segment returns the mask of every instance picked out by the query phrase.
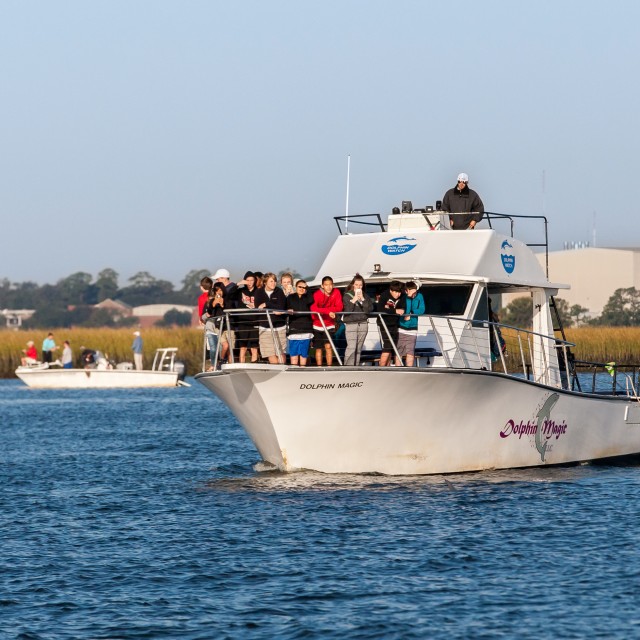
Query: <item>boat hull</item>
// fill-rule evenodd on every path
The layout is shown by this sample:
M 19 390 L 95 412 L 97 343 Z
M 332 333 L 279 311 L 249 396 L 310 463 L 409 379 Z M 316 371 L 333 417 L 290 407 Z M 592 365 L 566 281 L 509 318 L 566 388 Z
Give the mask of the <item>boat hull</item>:
M 572 393 L 520 379 L 486 371 L 360 367 L 350 368 L 301 368 L 252 365 L 235 365 L 216 372 L 199 374 L 196 379 L 225 402 L 248 433 L 263 459 L 283 470 L 309 469 L 330 473 L 432 474 L 562 464 L 640 453 L 640 404 L 628 399 Z
M 15 375 L 30 387 L 42 389 L 84 388 L 133 388 L 176 387 L 178 380 L 178 373 L 169 371 L 123 370 L 113 369 L 109 370 L 91 369 L 36 369 L 18 368 Z

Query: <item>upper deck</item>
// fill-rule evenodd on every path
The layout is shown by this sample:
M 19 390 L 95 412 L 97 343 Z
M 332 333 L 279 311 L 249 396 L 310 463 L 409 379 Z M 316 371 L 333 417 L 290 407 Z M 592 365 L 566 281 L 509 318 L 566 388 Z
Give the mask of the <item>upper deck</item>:
M 506 219 L 513 235 L 513 217 L 520 217 L 532 220 L 540 217 L 515 216 L 488 214 L 480 227 L 472 231 L 457 231 L 448 229 L 448 216 L 439 212 L 390 214 L 386 226 L 379 215 L 335 218 L 341 234 L 336 240 L 317 273 L 318 280 L 325 275 L 331 275 L 336 283 L 348 282 L 357 271 L 368 280 L 414 279 L 441 282 L 486 282 L 504 289 L 539 288 L 550 290 L 566 289 L 568 284 L 550 283 L 531 246 L 547 247 L 545 222 L 545 243 L 529 244 L 492 228 L 492 221 Z M 374 230 L 360 234 L 351 232 L 363 228 Z M 344 233 L 340 221 L 346 226 Z

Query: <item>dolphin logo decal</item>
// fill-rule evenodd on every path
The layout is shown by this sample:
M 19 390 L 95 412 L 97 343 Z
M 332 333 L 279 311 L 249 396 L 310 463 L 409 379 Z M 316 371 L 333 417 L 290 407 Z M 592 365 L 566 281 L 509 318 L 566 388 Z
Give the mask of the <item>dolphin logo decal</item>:
M 545 456 L 548 445 L 548 442 L 542 443 L 542 436 L 541 434 L 544 421 L 550 419 L 551 410 L 555 405 L 559 398 L 559 393 L 551 393 L 537 414 L 537 428 L 535 434 L 535 446 L 541 456 L 541 461 L 545 463 Z

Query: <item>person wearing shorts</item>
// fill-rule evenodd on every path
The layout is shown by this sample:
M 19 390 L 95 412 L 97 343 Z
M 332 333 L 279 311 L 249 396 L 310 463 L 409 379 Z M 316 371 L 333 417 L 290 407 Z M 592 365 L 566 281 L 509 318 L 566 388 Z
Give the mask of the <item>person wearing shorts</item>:
M 288 350 L 291 364 L 295 366 L 306 366 L 311 340 L 313 336 L 310 309 L 314 297 L 308 291 L 307 283 L 303 280 L 298 280 L 295 286 L 294 292 L 287 297 L 287 309 L 290 315 L 288 325 Z
M 313 313 L 313 328 L 316 364 L 322 367 L 323 351 L 326 357 L 327 366 L 331 366 L 333 357 L 333 339 L 336 329 L 336 315 L 343 310 L 343 304 L 341 292 L 334 287 L 333 279 L 328 275 L 322 278 L 322 286 L 313 295 L 313 302 L 310 308 Z
M 404 311 L 404 315 L 399 319 L 398 350 L 400 355 L 405 361 L 407 366 L 413 366 L 415 359 L 415 347 L 417 338 L 418 322 L 418 316 L 425 313 L 425 301 L 415 282 L 411 281 L 405 284 L 405 293 L 399 305 Z
M 256 292 L 254 300 L 255 308 L 269 310 L 269 315 L 263 313 L 260 320 L 259 337 L 259 345 L 261 356 L 268 359 L 270 364 L 284 364 L 286 348 L 286 298 L 283 291 L 277 285 L 277 276 L 273 273 L 265 273 L 264 278 L 264 287 Z

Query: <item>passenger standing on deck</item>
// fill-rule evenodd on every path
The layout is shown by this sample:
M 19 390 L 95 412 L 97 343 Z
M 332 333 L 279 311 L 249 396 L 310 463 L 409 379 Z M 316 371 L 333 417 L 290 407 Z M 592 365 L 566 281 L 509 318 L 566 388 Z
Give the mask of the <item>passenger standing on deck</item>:
M 198 317 L 201 325 L 205 325 L 201 318 L 204 312 L 204 308 L 209 298 L 210 292 L 212 288 L 213 284 L 213 280 L 209 276 L 205 276 L 200 282 L 201 295 L 198 298 Z
M 425 313 L 425 301 L 415 282 L 410 281 L 405 284 L 405 293 L 399 304 L 404 309 L 404 315 L 399 319 L 398 351 L 401 357 L 405 358 L 406 366 L 413 366 L 415 357 L 415 348 L 417 339 L 418 321 L 418 316 Z
M 377 311 L 383 315 L 377 319 L 381 335 L 382 351 L 380 359 L 380 367 L 387 366 L 390 364 L 391 354 L 394 350 L 393 344 L 397 345 L 399 316 L 404 314 L 404 310 L 399 304 L 403 289 L 402 283 L 394 279 L 390 284 L 389 289 L 383 292 L 380 296 L 377 306 Z M 395 366 L 401 366 L 403 362 L 397 357 L 395 357 Z
M 201 319 L 204 323 L 205 329 L 205 336 L 209 349 L 209 354 L 211 365 L 208 371 L 212 371 L 214 367 L 214 363 L 218 346 L 218 342 L 221 338 L 225 304 L 224 291 L 224 285 L 220 282 L 216 282 L 209 293 L 209 297 L 205 305 Z M 226 357 L 228 349 L 228 342 L 225 337 L 220 350 L 219 361 Z
M 63 350 L 61 360 L 63 368 L 68 369 L 73 368 L 73 354 L 70 345 L 69 341 L 65 340 L 63 344 Z
M 343 310 L 342 297 L 338 289 L 334 288 L 333 280 L 329 275 L 322 278 L 322 286 L 313 295 L 314 301 L 311 307 L 311 311 L 320 313 L 320 317 L 314 312 L 313 319 L 313 326 L 316 364 L 322 367 L 322 354 L 324 349 L 327 365 L 332 366 L 333 353 L 332 342 L 336 329 L 336 315 Z
M 280 279 L 280 285 L 286 297 L 296 292 L 293 286 L 293 276 L 290 272 L 286 272 L 281 274 Z
M 259 336 L 257 323 L 259 319 L 255 314 L 247 313 L 238 314 L 235 324 L 236 326 L 236 345 L 239 349 L 239 363 L 245 363 L 247 350 L 250 350 L 251 362 L 258 362 L 258 340 Z M 255 296 L 257 291 L 255 274 L 251 271 L 247 271 L 244 276 L 243 280 L 238 283 L 238 292 L 237 301 L 238 309 L 255 309 Z
M 132 344 L 132 348 L 135 366 L 136 370 L 143 370 L 143 342 L 139 331 L 136 331 L 132 334 L 135 336 Z
M 285 364 L 286 340 L 286 298 L 282 289 L 277 286 L 277 276 L 273 273 L 269 272 L 264 274 L 264 288 L 257 291 L 255 297 L 256 308 L 270 310 L 269 314 L 264 313 L 261 317 L 259 332 L 259 345 L 261 356 L 268 359 L 270 364 Z
M 224 286 L 224 306 L 225 310 L 231 310 L 237 308 L 237 301 L 238 287 L 230 278 L 230 272 L 224 268 L 219 268 L 212 277 L 215 282 L 220 283 Z M 222 342 L 222 356 L 223 364 L 229 358 L 233 363 L 233 350 L 235 347 L 235 317 L 230 316 L 225 318 L 223 331 L 220 337 Z
M 306 366 L 313 329 L 310 308 L 313 302 L 313 297 L 308 291 L 307 283 L 303 280 L 298 280 L 295 287 L 295 292 L 287 296 L 287 309 L 291 315 L 288 322 L 288 348 L 291 364 L 295 366 Z
M 348 286 L 343 297 L 344 312 L 343 319 L 345 327 L 345 335 L 347 344 L 344 357 L 344 364 L 350 366 L 358 366 L 360 362 L 360 356 L 368 331 L 368 315 L 373 311 L 374 301 L 366 294 L 364 278 L 357 273 Z
M 43 362 L 47 363 L 51 363 L 53 359 L 53 352 L 59 348 L 55 343 L 53 333 L 50 332 L 47 336 L 43 342 L 42 346 L 43 358 Z
M 442 211 L 450 213 L 450 223 L 451 229 L 457 230 L 474 229 L 477 224 L 482 220 L 484 213 L 484 206 L 482 201 L 477 193 L 468 187 L 469 179 L 467 173 L 459 173 L 457 180 L 457 185 L 446 192 L 442 202 Z

